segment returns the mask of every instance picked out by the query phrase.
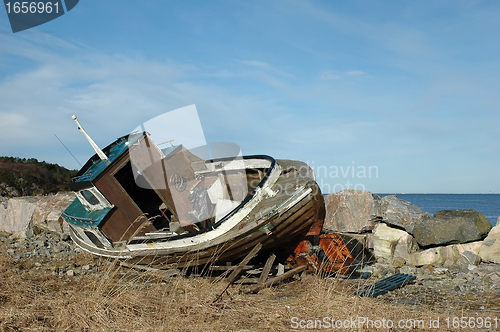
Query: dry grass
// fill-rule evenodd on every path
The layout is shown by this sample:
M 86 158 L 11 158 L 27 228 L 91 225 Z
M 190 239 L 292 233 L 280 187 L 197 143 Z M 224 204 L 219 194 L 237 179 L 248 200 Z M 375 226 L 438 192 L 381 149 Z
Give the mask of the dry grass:
M 13 261 L 4 249 L 0 249 L 0 331 L 180 331 L 290 331 L 293 316 L 303 320 L 313 320 L 331 317 L 342 320 L 359 317 L 367 317 L 373 320 L 389 319 L 393 321 L 423 319 L 427 329 L 430 316 L 436 320 L 440 314 L 424 308 L 414 309 L 407 306 L 392 306 L 378 299 L 354 297 L 350 295 L 357 283 L 339 279 L 331 280 L 313 275 L 263 290 L 257 295 L 239 293 L 242 287 L 234 285 L 230 288 L 232 299 L 227 295 L 213 305 L 214 300 L 226 286 L 224 280 L 217 279 L 186 277 L 162 278 L 158 273 L 140 272 L 126 269 L 101 261 L 103 277 L 92 275 L 76 277 L 58 276 L 32 269 L 25 273 L 13 271 Z M 76 259 L 82 264 L 96 261 L 92 256 L 80 254 Z M 31 268 L 31 262 L 23 262 L 22 268 Z M 438 330 L 443 331 L 444 317 L 440 317 L 442 326 Z M 370 330 L 364 328 L 356 330 Z

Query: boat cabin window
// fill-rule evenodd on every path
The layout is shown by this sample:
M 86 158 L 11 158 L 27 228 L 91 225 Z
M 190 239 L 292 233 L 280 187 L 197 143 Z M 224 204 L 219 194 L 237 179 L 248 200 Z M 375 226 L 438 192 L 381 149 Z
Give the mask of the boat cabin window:
M 103 209 L 109 207 L 113 207 L 99 191 L 96 187 L 89 187 L 91 188 L 84 189 L 76 192 L 77 197 L 81 203 L 87 210 L 92 211 Z
M 83 190 L 81 191 L 82 195 L 89 204 L 93 205 L 97 205 L 99 204 L 99 200 L 88 190 Z

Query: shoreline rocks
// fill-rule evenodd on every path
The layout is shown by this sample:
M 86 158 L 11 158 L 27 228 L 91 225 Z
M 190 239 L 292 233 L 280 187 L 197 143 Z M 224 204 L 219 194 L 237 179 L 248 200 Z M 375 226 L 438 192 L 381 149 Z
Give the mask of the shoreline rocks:
M 381 200 L 379 196 L 366 191 L 353 190 L 344 190 L 338 193 L 325 196 L 326 215 L 325 222 L 323 227 L 324 231 L 329 232 L 362 233 L 371 231 L 382 219 L 381 206 Z
M 414 230 L 415 226 L 423 222 L 432 218 L 430 215 L 419 207 L 407 201 L 401 199 L 394 195 L 390 195 L 382 198 L 382 211 L 383 221 L 387 224 L 391 226 L 403 229 L 410 234 L 414 236 Z
M 418 250 L 418 245 L 412 236 L 408 233 L 402 230 L 390 227 L 383 223 L 377 225 L 373 232 L 373 248 L 375 257 L 379 258 L 383 258 L 391 262 L 393 262 L 399 258 L 399 259 L 409 260 L 410 254 Z
M 492 226 L 486 218 L 480 213 L 470 209 L 468 210 L 442 210 L 435 213 L 434 218 L 424 220 L 414 227 L 414 235 L 420 247 L 425 248 L 460 243 L 466 243 L 480 240 L 486 237 Z
M 394 195 L 387 196 L 383 198 L 365 191 L 351 190 L 345 190 L 338 193 L 326 196 L 326 217 L 323 232 L 340 232 L 347 237 L 351 234 L 357 234 L 371 241 L 364 241 L 366 249 L 373 253 L 374 257 L 383 264 L 389 264 L 391 268 L 418 267 L 436 264 L 448 267 L 455 266 L 467 269 L 472 268 L 483 262 L 500 263 L 500 216 L 498 225 L 493 228 L 487 219 L 480 213 L 474 210 L 442 210 L 435 213 L 433 217 L 414 204 L 403 200 Z

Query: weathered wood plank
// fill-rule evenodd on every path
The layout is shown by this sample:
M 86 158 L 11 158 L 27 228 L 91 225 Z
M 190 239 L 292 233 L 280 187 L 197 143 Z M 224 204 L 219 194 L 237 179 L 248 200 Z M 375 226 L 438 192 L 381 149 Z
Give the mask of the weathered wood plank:
M 259 285 L 262 285 L 267 281 L 269 273 L 276 257 L 275 253 L 274 255 L 273 253 L 267 260 L 264 267 L 258 282 Z
M 249 292 L 257 293 L 261 290 L 265 288 L 269 287 L 286 279 L 307 269 L 307 265 L 303 265 L 289 271 L 285 273 L 280 276 L 273 278 L 261 285 L 260 284 L 254 287 L 250 288 Z
M 244 266 L 246 266 L 251 259 L 259 252 L 262 247 L 262 243 L 258 243 L 247 255 L 234 271 L 231 274 L 228 278 L 228 284 L 224 290 L 213 302 L 214 303 L 218 301 L 227 290 L 242 270 Z
M 224 271 L 233 270 L 237 268 L 236 264 L 235 266 L 211 266 L 210 265 L 209 270 L 214 271 Z M 244 270 L 248 270 L 253 269 L 257 266 L 253 265 L 246 265 L 241 269 Z
M 259 252 L 262 247 L 262 243 L 258 243 L 248 254 L 243 260 L 231 274 L 228 278 L 228 283 L 230 284 L 235 280 L 238 275 L 243 269 L 243 267 L 247 265 L 250 260 Z

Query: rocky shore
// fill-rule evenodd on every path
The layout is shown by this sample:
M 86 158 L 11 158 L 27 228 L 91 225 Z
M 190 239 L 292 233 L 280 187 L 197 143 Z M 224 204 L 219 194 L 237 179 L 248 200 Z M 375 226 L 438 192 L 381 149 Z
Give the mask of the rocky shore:
M 379 296 L 383 301 L 414 306 L 423 305 L 453 311 L 457 309 L 466 309 L 490 311 L 500 309 L 500 249 L 500 218 L 497 226 L 493 227 L 483 215 L 473 210 L 442 210 L 432 216 L 416 206 L 393 195 L 382 198 L 366 191 L 346 190 L 325 197 L 327 212 L 324 231 L 340 232 L 352 253 L 356 254 L 358 260 L 376 262 L 365 266 L 356 272 L 375 281 L 397 273 L 404 273 L 418 276 L 415 283 Z

